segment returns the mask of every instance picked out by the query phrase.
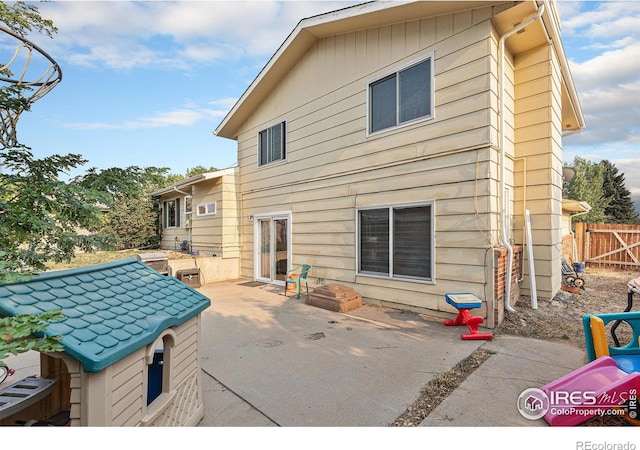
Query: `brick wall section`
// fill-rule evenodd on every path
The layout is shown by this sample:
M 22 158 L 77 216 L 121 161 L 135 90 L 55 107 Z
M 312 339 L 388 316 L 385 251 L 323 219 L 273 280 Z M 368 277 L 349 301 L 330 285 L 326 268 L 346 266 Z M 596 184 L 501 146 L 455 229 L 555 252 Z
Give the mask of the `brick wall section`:
M 505 304 L 505 291 L 507 274 L 506 270 L 507 262 L 507 248 L 496 248 L 494 251 L 494 284 L 495 288 L 494 297 L 496 300 L 496 311 L 494 312 L 496 319 L 496 325 L 500 324 L 504 318 Z M 511 269 L 511 285 L 510 306 L 515 307 L 520 295 L 520 285 L 517 281 L 522 277 L 522 261 L 523 251 L 522 246 L 513 246 L 513 263 Z

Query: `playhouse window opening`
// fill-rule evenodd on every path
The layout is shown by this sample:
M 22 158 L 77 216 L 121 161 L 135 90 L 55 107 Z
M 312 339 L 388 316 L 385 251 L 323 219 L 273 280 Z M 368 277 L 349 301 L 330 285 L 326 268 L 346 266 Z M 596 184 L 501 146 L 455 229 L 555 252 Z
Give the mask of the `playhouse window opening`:
M 165 349 L 168 345 L 164 338 L 161 343 L 154 348 L 152 361 L 148 366 L 147 402 L 148 406 L 162 393 L 167 391 L 167 384 L 165 380 L 167 380 L 168 361 L 165 361 Z

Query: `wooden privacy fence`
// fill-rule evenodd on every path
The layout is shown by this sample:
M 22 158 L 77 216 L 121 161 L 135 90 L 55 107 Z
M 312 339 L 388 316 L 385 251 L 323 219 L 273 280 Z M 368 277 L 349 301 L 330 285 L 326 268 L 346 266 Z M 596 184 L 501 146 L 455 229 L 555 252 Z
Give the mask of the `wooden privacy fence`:
M 588 224 L 577 222 L 575 234 L 578 260 L 585 262 L 587 267 L 593 267 L 616 268 L 629 270 L 640 269 L 640 225 L 612 224 Z

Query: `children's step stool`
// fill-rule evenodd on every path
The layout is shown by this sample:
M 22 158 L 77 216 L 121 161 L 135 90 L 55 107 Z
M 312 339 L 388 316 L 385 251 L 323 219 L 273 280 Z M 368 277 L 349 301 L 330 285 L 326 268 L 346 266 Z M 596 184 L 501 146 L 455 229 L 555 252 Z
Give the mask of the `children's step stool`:
M 460 339 L 467 340 L 474 340 L 493 339 L 492 333 L 479 333 L 478 326 L 483 322 L 483 318 L 479 316 L 471 316 L 469 310 L 481 307 L 482 303 L 477 297 L 470 293 L 450 293 L 445 295 L 446 302 L 458 310 L 458 316 L 453 320 L 448 320 L 444 321 L 444 326 L 453 326 L 466 325 L 469 330 L 469 334 L 462 334 Z

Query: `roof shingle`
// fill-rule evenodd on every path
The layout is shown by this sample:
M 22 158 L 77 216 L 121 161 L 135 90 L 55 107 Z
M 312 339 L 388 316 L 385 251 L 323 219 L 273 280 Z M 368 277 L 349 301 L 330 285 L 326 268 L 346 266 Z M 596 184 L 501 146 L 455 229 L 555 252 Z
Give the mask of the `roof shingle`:
M 13 316 L 26 313 L 34 314 L 62 308 L 63 320 L 49 325 L 47 335 L 61 335 L 65 352 L 82 363 L 86 372 L 98 372 L 136 350 L 153 342 L 166 328 L 179 325 L 208 308 L 211 303 L 207 297 L 173 277 L 163 275 L 141 262 L 131 258 L 114 262 L 63 271 L 48 272 L 25 282 L 0 285 L 0 316 Z

